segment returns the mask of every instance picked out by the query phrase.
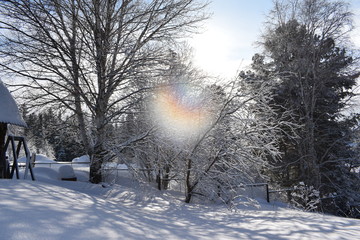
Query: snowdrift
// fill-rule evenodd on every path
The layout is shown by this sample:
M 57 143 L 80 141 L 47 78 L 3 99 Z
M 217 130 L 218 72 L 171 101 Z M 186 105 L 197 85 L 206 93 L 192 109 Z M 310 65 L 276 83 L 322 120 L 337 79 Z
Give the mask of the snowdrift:
M 344 218 L 319 214 L 297 211 L 279 205 L 260 202 L 260 208 L 250 207 L 243 207 L 235 211 L 231 211 L 222 205 L 202 204 L 184 204 L 182 194 L 170 191 L 162 192 L 143 184 L 136 184 L 127 187 L 122 185 L 96 185 L 85 182 L 69 182 L 56 180 L 50 172 L 55 170 L 48 168 L 35 168 L 40 180 L 36 181 L 22 180 L 0 180 L 0 233 L 1 239 L 21 240 L 26 239 L 88 239 L 176 239 L 223 239 L 234 240 L 243 239 L 357 239 L 360 234 L 360 220 Z M 48 172 L 48 178 L 43 177 Z

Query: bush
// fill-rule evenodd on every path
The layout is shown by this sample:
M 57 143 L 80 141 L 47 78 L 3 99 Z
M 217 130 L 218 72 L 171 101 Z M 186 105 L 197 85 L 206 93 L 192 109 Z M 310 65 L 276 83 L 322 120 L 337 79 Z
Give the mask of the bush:
M 294 190 L 291 194 L 292 198 L 291 200 L 291 204 L 295 207 L 303 209 L 306 211 L 316 211 L 320 202 L 319 191 L 317 190 L 312 186 L 308 186 L 306 185 L 302 182 L 301 181 L 298 185 L 294 186 Z

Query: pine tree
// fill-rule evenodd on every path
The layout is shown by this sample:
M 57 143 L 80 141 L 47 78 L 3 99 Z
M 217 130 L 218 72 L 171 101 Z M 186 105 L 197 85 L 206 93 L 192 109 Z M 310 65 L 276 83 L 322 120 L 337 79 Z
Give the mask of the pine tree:
M 34 152 L 38 154 L 43 154 L 58 161 L 70 161 L 75 158 L 86 154 L 79 138 L 80 134 L 75 122 L 74 117 L 62 117 L 61 114 L 56 114 L 50 109 L 46 109 L 42 112 L 37 112 L 29 113 L 25 103 L 22 107 L 23 118 L 29 127 L 25 129 L 23 134 L 27 140 L 30 151 Z
M 283 155 L 282 160 L 274 170 L 272 175 L 275 180 L 280 181 L 282 186 L 289 187 L 302 182 L 307 186 L 311 186 L 320 191 L 320 195 L 323 199 L 322 206 L 327 212 L 336 209 L 334 213 L 341 214 L 348 214 L 351 203 L 358 194 L 352 184 L 359 185 L 359 179 L 349 170 L 348 166 L 353 160 L 353 152 L 349 145 L 351 138 L 351 130 L 355 122 L 352 118 L 344 115 L 343 110 L 347 105 L 349 99 L 354 95 L 352 90 L 360 73 L 352 70 L 354 60 L 347 52 L 345 47 L 340 47 L 342 32 L 348 25 L 350 21 L 350 15 L 344 3 L 340 1 L 335 2 L 312 0 L 295 5 L 295 1 L 288 1 L 294 8 L 293 12 L 287 12 L 276 1 L 274 14 L 275 18 L 264 37 L 263 47 L 268 58 L 258 55 L 254 56 L 252 68 L 255 72 L 275 85 L 274 96 L 271 102 L 271 106 L 277 113 L 279 122 L 286 111 L 291 111 L 286 120 L 299 126 L 295 131 L 287 125 L 283 126 L 279 147 Z

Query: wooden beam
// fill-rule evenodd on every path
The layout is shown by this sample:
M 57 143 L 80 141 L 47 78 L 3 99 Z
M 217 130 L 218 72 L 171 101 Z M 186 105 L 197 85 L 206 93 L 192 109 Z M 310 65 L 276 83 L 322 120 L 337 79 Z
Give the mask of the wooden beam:
M 5 123 L 0 123 L 0 178 L 7 178 L 8 167 L 7 166 L 6 155 L 5 142 L 7 130 L 7 124 Z

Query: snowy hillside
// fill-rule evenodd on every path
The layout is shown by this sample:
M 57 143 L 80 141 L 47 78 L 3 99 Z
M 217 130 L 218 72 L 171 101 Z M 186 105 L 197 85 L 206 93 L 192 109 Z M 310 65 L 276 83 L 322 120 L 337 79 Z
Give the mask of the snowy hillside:
M 235 239 L 357 239 L 360 235 L 360 220 L 336 217 L 297 211 L 261 202 L 261 208 L 248 207 L 231 212 L 226 207 L 218 205 L 206 205 L 186 204 L 182 201 L 183 197 L 173 192 L 162 192 L 135 184 L 131 187 L 115 185 L 104 188 L 100 185 L 95 185 L 84 182 L 68 182 L 48 179 L 44 181 L 14 180 L 0 180 L 0 239 L 22 240 L 27 239 L 134 239 Z

